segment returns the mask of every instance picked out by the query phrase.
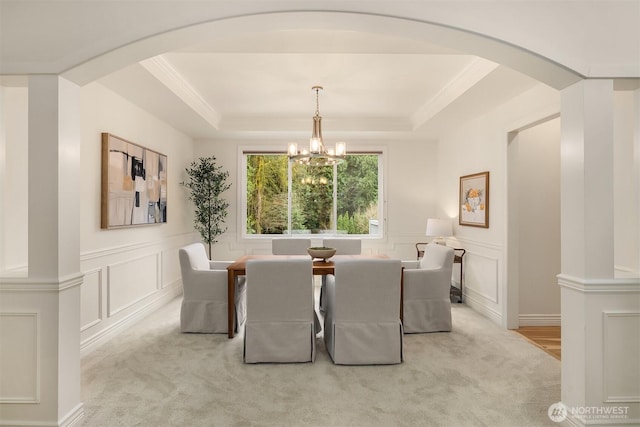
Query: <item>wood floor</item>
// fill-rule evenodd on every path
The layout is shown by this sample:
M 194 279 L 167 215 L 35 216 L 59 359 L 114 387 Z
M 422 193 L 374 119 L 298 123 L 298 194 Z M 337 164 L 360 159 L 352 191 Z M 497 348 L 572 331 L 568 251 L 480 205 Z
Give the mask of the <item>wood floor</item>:
M 529 341 L 557 359 L 561 361 L 561 330 L 560 326 L 526 326 L 513 331 L 523 336 Z

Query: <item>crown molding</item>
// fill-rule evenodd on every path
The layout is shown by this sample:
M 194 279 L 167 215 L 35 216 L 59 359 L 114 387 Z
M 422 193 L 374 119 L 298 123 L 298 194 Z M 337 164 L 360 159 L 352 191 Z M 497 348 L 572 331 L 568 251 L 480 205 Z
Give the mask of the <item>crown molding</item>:
M 455 76 L 439 91 L 419 108 L 411 117 L 411 121 L 413 125 L 413 130 L 417 129 L 439 113 L 497 68 L 499 64 L 480 58 L 475 58 L 459 73 Z
M 215 129 L 218 130 L 220 126 L 220 115 L 199 93 L 171 64 L 168 60 L 161 55 L 140 61 L 140 65 L 144 68 L 159 81 Z

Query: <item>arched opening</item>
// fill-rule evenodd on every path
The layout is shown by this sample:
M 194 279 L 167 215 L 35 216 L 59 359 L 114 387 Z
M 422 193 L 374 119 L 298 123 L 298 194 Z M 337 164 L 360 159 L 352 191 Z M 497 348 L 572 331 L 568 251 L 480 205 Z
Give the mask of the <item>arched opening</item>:
M 127 65 L 170 51 L 216 38 L 229 39 L 249 34 L 307 29 L 350 31 L 399 37 L 411 40 L 429 41 L 446 48 L 479 56 L 514 69 L 557 89 L 561 89 L 581 79 L 580 75 L 559 64 L 519 47 L 463 29 L 417 20 L 372 14 L 341 12 L 295 12 L 266 13 L 235 17 L 178 28 L 172 31 L 146 37 L 91 59 L 62 73 L 64 77 L 81 85 L 85 84 Z
M 559 326 L 560 298 L 556 277 L 560 272 L 560 120 L 557 114 L 510 132 L 507 151 L 508 195 L 507 293 L 506 326 L 512 330 L 522 326 Z

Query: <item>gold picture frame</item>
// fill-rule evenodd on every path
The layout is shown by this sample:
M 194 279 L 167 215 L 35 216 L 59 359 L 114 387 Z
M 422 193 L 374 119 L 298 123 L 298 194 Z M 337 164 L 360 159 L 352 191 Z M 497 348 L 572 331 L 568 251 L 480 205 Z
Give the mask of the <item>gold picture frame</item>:
M 460 178 L 459 195 L 459 225 L 489 228 L 489 171 L 459 177 Z
M 101 213 L 101 228 L 107 229 L 165 223 L 167 222 L 167 156 L 108 133 L 102 133 L 102 152 Z

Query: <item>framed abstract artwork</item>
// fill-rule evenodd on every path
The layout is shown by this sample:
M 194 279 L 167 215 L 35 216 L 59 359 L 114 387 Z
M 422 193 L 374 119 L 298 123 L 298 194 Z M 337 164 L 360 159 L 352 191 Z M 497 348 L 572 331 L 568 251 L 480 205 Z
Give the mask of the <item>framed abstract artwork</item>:
M 460 177 L 459 196 L 459 225 L 471 226 L 489 228 L 489 171 Z
M 101 194 L 101 228 L 106 229 L 164 223 L 167 223 L 167 156 L 108 133 L 102 133 L 102 171 Z

